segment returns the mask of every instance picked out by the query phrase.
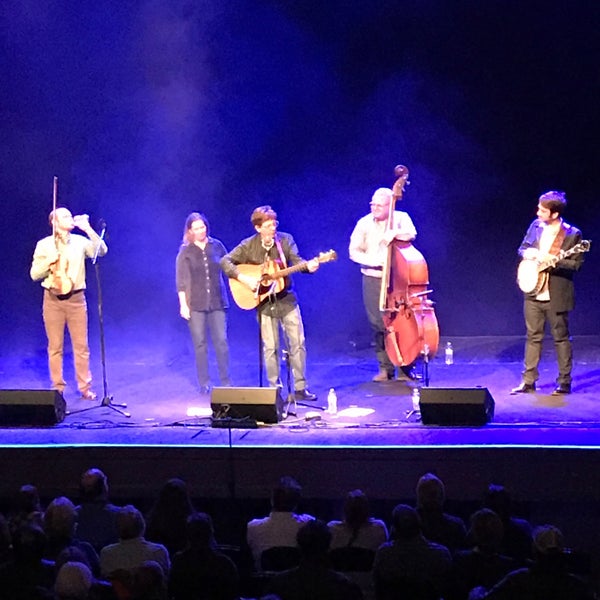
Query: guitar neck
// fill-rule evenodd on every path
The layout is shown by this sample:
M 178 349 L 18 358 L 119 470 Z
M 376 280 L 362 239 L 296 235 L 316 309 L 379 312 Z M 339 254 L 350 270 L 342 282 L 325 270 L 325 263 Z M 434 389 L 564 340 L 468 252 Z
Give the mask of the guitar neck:
M 297 272 L 301 270 L 306 267 L 308 261 L 303 261 L 299 263 L 290 267 L 278 270 L 272 273 L 270 273 L 270 277 L 273 279 L 277 278 L 286 277 L 286 276 Z

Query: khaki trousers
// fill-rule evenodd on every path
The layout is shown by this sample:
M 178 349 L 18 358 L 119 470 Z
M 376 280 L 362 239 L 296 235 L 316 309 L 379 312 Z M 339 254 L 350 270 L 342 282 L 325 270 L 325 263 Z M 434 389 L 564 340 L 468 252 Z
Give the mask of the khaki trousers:
M 84 392 L 90 389 L 92 379 L 89 365 L 90 359 L 88 340 L 88 329 L 87 306 L 85 293 L 82 289 L 62 298 L 45 289 L 43 303 L 43 318 L 48 341 L 48 360 L 50 376 L 53 388 L 62 393 L 66 385 L 63 374 L 64 336 L 65 326 L 69 332 L 73 352 L 75 372 L 78 390 Z

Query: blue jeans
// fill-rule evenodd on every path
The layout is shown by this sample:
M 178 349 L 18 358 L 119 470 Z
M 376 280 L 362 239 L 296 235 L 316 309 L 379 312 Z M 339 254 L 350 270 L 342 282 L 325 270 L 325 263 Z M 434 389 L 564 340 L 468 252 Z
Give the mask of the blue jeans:
M 280 377 L 279 344 L 279 324 L 282 327 L 289 351 L 289 362 L 294 380 L 294 389 L 298 391 L 306 388 L 306 350 L 304 329 L 300 309 L 297 305 L 294 309 L 281 318 L 271 317 L 262 313 L 260 317 L 263 346 L 263 353 L 268 381 L 271 388 L 281 385 Z
M 191 311 L 189 326 L 193 343 L 196 361 L 198 380 L 201 387 L 206 387 L 210 385 L 208 362 L 208 331 L 209 331 L 215 353 L 221 385 L 231 385 L 229 370 L 229 351 L 227 339 L 227 333 L 226 314 L 224 310 L 215 310 L 213 311 Z

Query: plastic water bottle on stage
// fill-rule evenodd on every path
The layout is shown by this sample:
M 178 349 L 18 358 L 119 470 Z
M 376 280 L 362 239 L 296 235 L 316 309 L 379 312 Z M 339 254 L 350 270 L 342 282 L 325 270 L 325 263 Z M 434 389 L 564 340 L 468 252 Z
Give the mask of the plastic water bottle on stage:
M 412 410 L 416 412 L 420 411 L 420 392 L 418 387 L 414 387 L 412 391 Z
M 445 364 L 447 365 L 451 365 L 455 362 L 454 361 L 453 347 L 451 342 L 447 342 L 445 350 Z
M 337 414 L 337 395 L 334 388 L 330 388 L 328 394 L 327 401 L 328 405 L 327 412 L 332 415 Z

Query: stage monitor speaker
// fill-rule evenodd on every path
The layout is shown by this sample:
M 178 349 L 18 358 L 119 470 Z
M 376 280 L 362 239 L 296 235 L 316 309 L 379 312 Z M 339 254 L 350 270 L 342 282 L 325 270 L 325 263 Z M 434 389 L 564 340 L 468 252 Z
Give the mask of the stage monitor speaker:
M 437 388 L 423 387 L 420 391 L 420 406 L 421 420 L 423 424 L 452 425 L 484 425 L 493 419 L 495 403 L 488 389 L 479 387 L 473 388 Z
M 228 421 L 232 422 L 239 421 L 238 425 L 247 422 L 251 426 L 257 422 L 268 423 L 277 423 L 282 419 L 283 403 L 279 388 L 266 387 L 213 387 L 211 397 L 211 406 L 214 420 Z M 213 425 L 218 426 L 213 420 Z
M 66 404 L 62 395 L 54 390 L 0 390 L 0 425 L 51 426 L 63 421 L 66 413 Z

